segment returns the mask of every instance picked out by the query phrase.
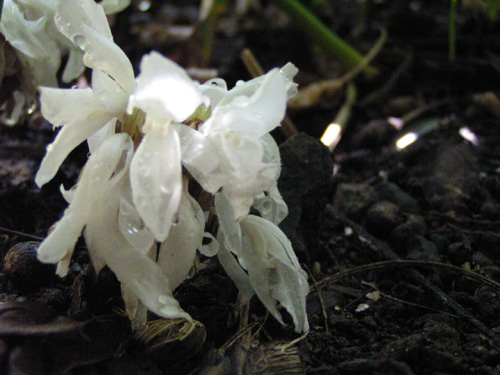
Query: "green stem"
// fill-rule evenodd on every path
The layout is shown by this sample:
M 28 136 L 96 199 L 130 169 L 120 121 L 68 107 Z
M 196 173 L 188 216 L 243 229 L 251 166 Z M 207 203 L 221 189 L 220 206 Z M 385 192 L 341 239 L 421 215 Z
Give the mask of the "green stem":
M 2 13 L 3 7 L 3 0 L 0 0 L 0 22 L 1 20 Z
M 449 62 L 453 62 L 455 60 L 456 56 L 456 24 L 457 4 L 457 0 L 451 0 L 450 10 L 449 31 L 449 53 L 448 58 Z
M 273 0 L 271 1 L 288 14 L 304 32 L 308 34 L 311 39 L 316 42 L 329 53 L 335 56 L 341 63 L 345 69 L 353 69 L 362 62 L 363 58 L 361 54 L 330 30 L 313 14 L 297 0 Z M 372 76 L 378 73 L 376 69 L 372 67 L 366 67 L 365 73 Z

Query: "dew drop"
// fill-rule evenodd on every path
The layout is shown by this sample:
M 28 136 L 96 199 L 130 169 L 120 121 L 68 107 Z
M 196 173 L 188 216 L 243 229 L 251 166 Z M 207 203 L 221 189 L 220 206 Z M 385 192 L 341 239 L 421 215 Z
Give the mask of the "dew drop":
M 73 37 L 73 43 L 79 48 L 83 50 L 87 45 L 87 39 L 84 35 L 78 34 Z

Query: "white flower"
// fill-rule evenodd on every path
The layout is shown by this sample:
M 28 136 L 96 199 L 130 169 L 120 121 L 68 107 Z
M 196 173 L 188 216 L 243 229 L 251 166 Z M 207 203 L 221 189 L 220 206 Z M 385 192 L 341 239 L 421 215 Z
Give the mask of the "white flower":
M 115 273 L 120 282 L 127 311 L 135 327 L 145 323 L 147 309 L 166 318 L 191 318 L 180 307 L 171 293 L 186 277 L 193 264 L 197 250 L 208 256 L 216 255 L 247 300 L 255 293 L 274 317 L 282 322 L 277 303 L 285 307 L 292 317 L 297 331 L 306 331 L 308 326 L 304 300 L 308 292 L 307 276 L 299 264 L 290 243 L 276 225 L 287 215 L 287 208 L 276 186 L 281 162 L 277 145 L 269 134 L 283 119 L 287 100 L 297 89 L 292 79 L 297 70 L 290 64 L 246 83 L 240 82 L 229 92 L 221 79 L 200 86 L 178 65 L 155 52 L 142 57 L 139 76 L 135 80 L 130 62 L 120 48 L 114 44 L 102 7 L 91 0 L 64 0 L 56 8 L 55 22 L 60 31 L 84 52 L 84 62 L 92 70 L 92 89 L 41 89 L 42 114 L 54 124 L 62 127 L 55 140 L 48 148 L 35 181 L 41 186 L 52 178 L 68 154 L 81 142 L 88 140 L 91 153 L 77 186 L 63 194 L 70 204 L 62 218 L 38 249 L 39 260 L 58 264 L 57 274 L 66 275 L 75 244 L 82 231 L 96 272 L 106 265 Z M 217 240 L 204 232 L 206 214 L 187 190 L 194 178 L 206 192 L 214 194 L 213 207 L 219 220 Z M 263 217 L 248 215 L 252 204 Z M 213 238 L 211 246 L 201 245 L 204 236 Z M 183 165 L 189 173 L 182 173 Z
M 40 187 L 53 178 L 63 161 L 73 149 L 107 124 L 113 124 L 117 117 L 125 113 L 128 98 L 134 87 L 134 76 L 132 67 L 129 60 L 120 48 L 113 43 L 111 32 L 104 12 L 101 6 L 90 0 L 67 0 L 59 2 L 56 8 L 55 22 L 60 31 L 77 46 L 85 52 L 84 61 L 87 66 L 93 69 L 92 76 L 92 89 L 64 89 L 40 88 L 40 98 L 43 116 L 55 126 L 63 125 L 54 142 L 48 146 L 47 151 L 36 177 L 36 182 Z
M 62 55 L 61 51 L 69 53 L 68 59 L 61 78 L 65 82 L 69 82 L 82 74 L 85 67 L 83 63 L 83 52 L 62 34 L 57 29 L 55 19 L 58 2 L 67 2 L 71 4 L 77 4 L 73 1 L 62 0 L 5 0 L 0 25 L 0 31 L 8 42 L 15 48 L 22 63 L 33 76 L 33 85 L 35 89 L 38 85 L 57 87 L 56 75 L 61 63 Z M 106 14 L 119 12 L 129 5 L 130 0 L 106 0 L 101 2 Z M 82 6 L 86 5 L 84 1 L 78 1 Z
M 290 80 L 297 71 L 290 63 L 281 70 L 275 68 L 264 76 L 245 83 L 239 83 L 234 89 L 227 91 L 222 80 L 209 82 L 202 86 L 202 91 L 211 98 L 212 115 L 196 130 L 185 127 L 177 126 L 183 150 L 182 161 L 184 165 L 205 190 L 212 193 L 221 192 L 230 200 L 237 220 L 242 220 L 247 215 L 256 195 L 274 188 L 280 172 L 279 152 L 273 139 L 267 134 L 279 125 L 284 116 L 287 98 L 292 95 L 296 85 Z
M 92 88 L 67 90 L 46 88 L 41 88 L 42 115 L 56 126 L 63 125 L 54 142 L 49 146 L 36 177 L 37 184 L 41 186 L 51 179 L 69 153 L 79 144 L 92 136 L 102 139 L 112 133 L 117 120 L 124 120 L 128 109 L 131 115 L 136 108 L 146 113 L 146 122 L 141 130 L 145 134 L 132 160 L 130 175 L 133 202 L 141 217 L 159 242 L 168 237 L 173 217 L 179 206 L 181 195 L 181 179 L 180 146 L 177 134 L 169 129 L 172 122 L 184 121 L 202 102 L 202 95 L 197 86 L 178 65 L 154 52 L 144 57 L 136 87 L 130 62 L 121 49 L 113 43 L 111 33 L 102 7 L 91 1 L 66 0 L 57 6 L 56 22 L 62 33 L 85 51 L 84 63 L 92 69 Z

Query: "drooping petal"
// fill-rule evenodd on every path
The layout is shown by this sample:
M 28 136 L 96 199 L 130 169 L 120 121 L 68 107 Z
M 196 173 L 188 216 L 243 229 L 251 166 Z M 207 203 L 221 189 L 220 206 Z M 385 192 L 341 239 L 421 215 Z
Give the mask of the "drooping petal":
M 247 273 L 243 270 L 241 266 L 231 252 L 227 250 L 224 246 L 221 246 L 219 252 L 217 253 L 218 259 L 220 263 L 224 270 L 227 274 L 233 281 L 241 293 L 244 301 L 249 301 L 251 297 L 255 294 L 251 284 Z M 224 243 L 224 237 L 223 233 L 219 233 L 218 236 L 222 243 Z
M 0 31 L 13 47 L 29 57 L 34 58 L 48 57 L 49 51 L 43 40 L 39 40 L 43 35 L 43 31 L 48 20 L 47 16 L 43 16 L 35 20 L 27 20 L 24 16 L 18 4 L 11 0 L 6 0 L 3 5 L 2 17 L 0 24 Z
M 81 50 L 72 48 L 74 49 L 70 49 L 69 54 L 68 60 L 66 64 L 63 72 L 62 77 L 63 82 L 68 83 L 77 78 L 84 72 L 85 68 L 83 62 L 83 58 L 84 54 Z
M 101 5 L 97 4 L 95 1 L 81 0 L 67 0 L 59 2 L 56 8 L 56 16 L 55 18 L 56 24 L 63 34 L 67 36 L 70 40 L 74 40 L 75 36 L 83 33 L 82 28 L 84 24 L 91 27 L 109 40 L 112 40 L 112 34 L 104 11 Z
M 137 87 L 129 102 L 128 113 L 132 112 L 133 108 L 138 108 L 145 112 L 156 122 L 161 124 L 168 123 L 172 121 L 181 122 L 187 119 L 203 102 L 203 97 L 199 88 L 199 84 L 195 82 L 187 75 L 186 71 L 172 61 L 164 57 L 155 51 L 143 57 L 140 68 L 141 72 L 137 78 Z M 152 130 L 144 129 L 147 134 Z
M 186 188 L 183 193 L 176 221 L 173 226 L 167 239 L 161 244 L 157 261 L 158 264 L 167 278 L 172 289 L 173 290 L 185 279 L 190 269 L 193 267 L 196 250 L 201 247 L 204 230 L 204 217 L 198 204 L 189 194 Z
M 100 209 L 88 224 L 85 230 L 85 239 L 90 252 L 95 254 L 111 269 L 127 291 L 138 297 L 147 308 L 158 315 L 167 318 L 181 318 L 190 319 L 189 315 L 182 310 L 172 294 L 168 281 L 157 264 L 145 255 L 137 251 L 124 239 L 119 230 L 116 217 L 118 213 L 119 197 L 114 191 L 109 190 Z M 129 297 L 126 301 L 134 301 Z M 133 307 L 126 310 L 131 311 Z
M 119 134 L 107 139 L 101 146 L 89 159 L 78 184 L 71 203 L 66 210 L 62 219 L 56 224 L 55 228 L 41 244 L 38 249 L 38 257 L 42 262 L 49 263 L 55 263 L 61 260 L 72 250 L 84 227 L 93 213 L 99 205 L 102 198 L 103 190 L 96 187 L 100 184 L 106 184 L 119 166 L 124 157 L 130 157 L 133 150 L 133 144 L 129 136 L 125 134 Z
M 128 188 L 126 192 L 122 192 L 119 205 L 118 222 L 119 228 L 122 235 L 132 247 L 143 254 L 147 254 L 155 242 L 154 240 L 154 236 L 146 226 L 132 203 L 132 198 Z
M 251 225 L 244 226 L 244 223 L 248 218 L 242 224 L 242 228 L 244 232 L 241 251 L 240 264 L 244 261 L 245 267 L 248 273 L 250 284 L 260 300 L 266 308 L 273 316 L 277 320 L 282 324 L 284 324 L 280 313 L 277 308 L 277 303 L 275 299 L 272 295 L 271 275 L 274 268 L 274 264 L 267 253 L 267 245 L 265 236 L 261 231 Z
M 281 195 L 276 185 L 267 192 L 259 194 L 255 197 L 253 207 L 258 210 L 261 216 L 266 219 L 277 225 L 287 217 L 288 213 L 288 208 Z
M 93 134 L 87 138 L 87 143 L 89 148 L 89 152 L 92 154 L 100 145 L 103 141 L 115 133 L 115 122 L 116 124 L 115 118 L 108 122 L 108 123 L 98 130 Z
M 234 213 L 230 203 L 224 195 L 217 194 L 214 201 L 215 205 L 215 209 L 218 217 L 220 228 L 219 233 L 223 233 L 223 239 L 218 238 L 219 243 L 234 254 L 239 256 L 241 247 L 241 228 L 239 223 L 235 219 Z
M 62 89 L 40 88 L 41 98 L 42 113 L 46 119 L 55 125 L 64 125 L 52 144 L 47 147 L 47 152 L 41 164 L 35 180 L 38 186 L 41 186 L 53 178 L 62 163 L 69 153 L 81 143 L 107 123 L 114 116 L 107 109 L 102 107 L 97 100 L 90 89 L 78 90 L 66 90 Z
M 259 139 L 248 137 L 239 136 L 235 134 L 214 132 L 208 136 L 219 151 L 220 155 L 229 167 L 224 170 L 227 179 L 229 173 L 228 181 L 220 179 L 224 184 L 222 187 L 222 193 L 230 200 L 236 220 L 241 220 L 247 215 L 254 201 L 254 197 L 261 192 L 270 190 L 276 183 L 280 170 L 279 164 L 262 162 L 264 153 L 262 144 Z M 219 177 L 218 176 L 205 176 L 208 180 Z M 197 181 L 203 186 L 203 182 Z
M 275 185 L 280 172 L 279 153 L 277 149 L 272 151 L 268 137 L 258 138 L 243 136 L 228 132 L 214 132 L 207 135 L 183 125 L 174 125 L 175 130 L 179 133 L 182 147 L 182 163 L 204 190 L 214 194 L 222 189 L 223 194 L 230 200 L 236 220 L 242 219 L 247 215 L 256 195 L 265 191 L 271 190 Z
M 26 18 L 20 6 L 12 0 L 6 0 L 3 6 L 3 12 L 0 24 L 0 32 L 4 35 L 6 40 L 19 52 L 18 56 L 25 68 L 28 78 L 28 86 L 35 88 L 39 85 L 57 86 L 56 74 L 61 62 L 61 54 L 57 45 L 52 36 L 47 31 L 47 25 L 51 20 L 51 14 L 44 12 L 38 12 L 36 19 L 30 19 Z
M 56 24 L 60 31 L 78 47 L 85 52 L 84 62 L 89 68 L 102 70 L 115 79 L 118 84 L 125 92 L 130 93 L 133 91 L 134 83 L 134 76 L 132 67 L 130 61 L 121 49 L 114 43 L 106 16 L 102 7 L 93 1 L 79 0 L 65 0 L 58 3 L 55 19 Z
M 130 179 L 133 201 L 139 213 L 147 226 L 155 236 L 156 240 L 162 242 L 167 238 L 180 202 L 182 189 L 181 176 L 181 151 L 178 137 L 176 132 L 171 129 L 165 134 L 149 134 L 145 135 L 135 153 L 130 169 Z
M 221 156 L 215 145 L 209 137 L 185 125 L 179 124 L 173 124 L 172 126 L 179 135 L 182 151 L 182 163 L 188 170 L 198 183 L 207 191 L 213 193 L 217 192 L 221 186 L 228 182 L 230 178 L 229 174 L 230 172 L 229 167 L 225 161 Z
M 242 249 L 242 255 L 247 261 L 250 281 L 260 299 L 274 316 L 280 315 L 271 302 L 270 298 L 278 300 L 287 310 L 292 317 L 297 331 L 307 331 L 309 328 L 305 306 L 306 297 L 309 291 L 306 274 L 302 269 L 294 253 L 290 242 L 285 235 L 277 226 L 262 218 L 250 214 L 242 223 L 242 229 L 245 234 Z
M 253 207 L 258 210 L 261 216 L 277 225 L 288 215 L 288 208 L 279 191 L 276 184 L 265 192 L 258 193 L 255 197 Z M 271 163 L 278 166 L 281 166 L 281 160 L 278 146 L 270 134 L 267 134 L 260 138 L 264 149 L 263 163 Z

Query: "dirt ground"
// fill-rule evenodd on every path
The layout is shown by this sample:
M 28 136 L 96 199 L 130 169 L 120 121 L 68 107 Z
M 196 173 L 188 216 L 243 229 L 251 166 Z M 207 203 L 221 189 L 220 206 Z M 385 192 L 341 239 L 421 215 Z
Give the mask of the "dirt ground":
M 133 1 L 129 8 L 111 19 L 115 39 L 137 67 L 142 55 L 154 49 L 188 67 L 215 68 L 231 88 L 238 79 L 251 79 L 240 58 L 242 47 L 250 48 L 266 71 L 291 61 L 301 70 L 297 78 L 300 88 L 336 77 L 308 105 L 291 104 L 288 113 L 297 135 L 277 130 L 272 133 L 280 144 L 282 171 L 278 186 L 291 212 L 282 224 L 309 276 L 311 291 L 306 304 L 311 329 L 307 335 L 296 334 L 289 318 L 285 327 L 273 320 L 255 298 L 249 307 L 248 322 L 241 322 L 237 289 L 214 259 L 201 258 L 197 269 L 175 292 L 176 299 L 198 323 L 163 322 L 163 330 L 147 345 L 130 333 L 127 320 L 118 312 L 123 308 L 117 280 L 108 269 L 95 276 L 82 239 L 78 244 L 69 275 L 62 280 L 54 276 L 54 267 L 36 262 L 35 248 L 67 207 L 58 189 L 62 183 L 67 189 L 75 183 L 88 152 L 84 144 L 72 153 L 55 179 L 40 190 L 34 183 L 35 172 L 54 133 L 37 110 L 14 127 L 0 126 L 0 255 L 3 259 L 0 282 L 0 373 L 9 374 L 54 374 L 67 371 L 72 374 L 382 374 L 389 375 L 500 374 L 500 31 L 500 20 L 491 20 L 485 12 L 486 1 L 463 1 L 458 9 L 456 58 L 450 63 L 448 53 L 449 1 L 306 1 L 326 25 L 365 55 L 387 33 L 385 42 L 371 64 L 379 75 L 347 77 L 335 58 L 325 53 L 305 32 L 268 1 L 239 14 L 230 6 L 218 19 L 211 34 L 197 24 L 198 2 Z M 318 140 L 349 99 L 349 89 L 357 94 L 338 144 L 332 152 Z M 5 100 L 16 83 L 15 77 L 3 82 L 1 100 Z M 403 148 L 398 140 L 411 132 L 417 140 Z M 195 32 L 186 38 L 181 28 Z

